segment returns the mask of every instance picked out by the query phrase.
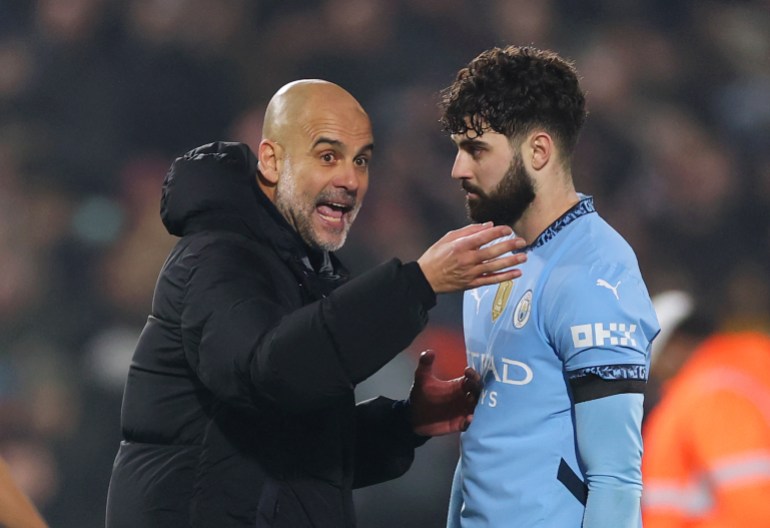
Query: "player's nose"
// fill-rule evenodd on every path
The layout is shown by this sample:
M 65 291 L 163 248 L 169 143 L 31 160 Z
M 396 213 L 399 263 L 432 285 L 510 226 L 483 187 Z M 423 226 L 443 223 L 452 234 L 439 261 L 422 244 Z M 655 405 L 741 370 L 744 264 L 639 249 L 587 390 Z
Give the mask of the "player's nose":
M 457 180 L 470 179 L 472 176 L 471 166 L 469 156 L 463 151 L 458 151 L 451 171 L 451 177 Z

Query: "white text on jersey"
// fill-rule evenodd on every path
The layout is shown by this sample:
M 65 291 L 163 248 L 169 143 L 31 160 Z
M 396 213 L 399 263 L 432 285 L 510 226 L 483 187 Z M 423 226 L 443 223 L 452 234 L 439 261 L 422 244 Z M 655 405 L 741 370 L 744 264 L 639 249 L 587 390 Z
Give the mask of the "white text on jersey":
M 636 346 L 637 343 L 632 334 L 636 331 L 637 326 L 634 324 L 618 323 L 610 323 L 606 325 L 602 323 L 589 324 L 570 326 L 574 347 L 577 348 L 583 348 L 597 346 L 602 346 L 606 344 L 615 345 L 628 346 L 626 345 Z

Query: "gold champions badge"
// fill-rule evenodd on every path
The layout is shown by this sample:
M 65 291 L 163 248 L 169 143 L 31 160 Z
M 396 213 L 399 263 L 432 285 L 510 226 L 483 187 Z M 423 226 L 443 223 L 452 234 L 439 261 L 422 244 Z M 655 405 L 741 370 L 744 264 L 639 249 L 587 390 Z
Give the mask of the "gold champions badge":
M 491 313 L 492 321 L 496 321 L 504 310 L 513 289 L 514 280 L 509 280 L 499 284 L 495 297 L 492 304 L 492 309 Z

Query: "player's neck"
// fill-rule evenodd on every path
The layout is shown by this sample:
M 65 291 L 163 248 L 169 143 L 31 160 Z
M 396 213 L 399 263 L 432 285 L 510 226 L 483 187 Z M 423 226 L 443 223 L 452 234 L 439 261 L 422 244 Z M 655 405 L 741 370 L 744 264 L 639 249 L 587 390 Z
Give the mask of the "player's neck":
M 521 217 L 512 227 L 517 236 L 524 238 L 528 244 L 532 244 L 543 231 L 572 207 L 579 202 L 580 199 L 572 184 L 550 189 L 539 189 L 534 200 Z

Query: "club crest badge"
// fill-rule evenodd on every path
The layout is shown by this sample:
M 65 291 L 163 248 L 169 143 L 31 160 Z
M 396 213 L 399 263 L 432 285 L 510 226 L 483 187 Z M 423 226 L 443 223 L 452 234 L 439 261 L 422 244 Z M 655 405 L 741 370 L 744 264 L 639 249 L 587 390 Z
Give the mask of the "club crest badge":
M 493 322 L 497 320 L 505 309 L 513 288 L 514 280 L 509 280 L 499 284 L 492 305 L 491 317 Z
M 518 303 L 514 311 L 513 318 L 513 323 L 516 328 L 519 329 L 526 325 L 529 319 L 531 312 L 532 297 L 533 295 L 532 290 L 527 290 Z

